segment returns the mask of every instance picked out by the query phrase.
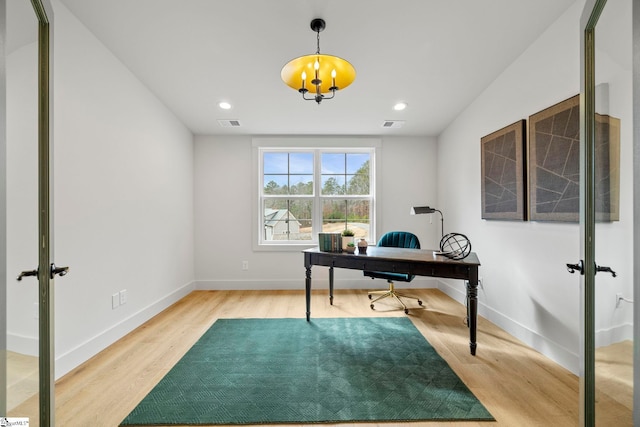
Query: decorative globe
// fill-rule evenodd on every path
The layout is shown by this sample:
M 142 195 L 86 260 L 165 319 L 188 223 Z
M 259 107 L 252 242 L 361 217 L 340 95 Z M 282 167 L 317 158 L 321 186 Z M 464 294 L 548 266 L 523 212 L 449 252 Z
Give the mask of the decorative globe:
M 442 237 L 440 244 L 440 250 L 441 254 L 449 258 L 458 260 L 466 258 L 471 253 L 471 243 L 465 235 L 458 233 L 450 233 Z

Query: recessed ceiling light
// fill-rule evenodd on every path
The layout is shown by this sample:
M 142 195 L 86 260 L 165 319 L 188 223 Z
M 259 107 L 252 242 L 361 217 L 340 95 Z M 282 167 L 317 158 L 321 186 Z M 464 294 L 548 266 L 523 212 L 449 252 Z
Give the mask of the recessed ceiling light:
M 393 108 L 396 111 L 400 111 L 404 110 L 407 106 L 408 105 L 404 102 L 400 102 L 396 104 L 395 104 Z
M 231 109 L 231 104 L 223 101 L 218 104 L 221 109 L 227 110 Z

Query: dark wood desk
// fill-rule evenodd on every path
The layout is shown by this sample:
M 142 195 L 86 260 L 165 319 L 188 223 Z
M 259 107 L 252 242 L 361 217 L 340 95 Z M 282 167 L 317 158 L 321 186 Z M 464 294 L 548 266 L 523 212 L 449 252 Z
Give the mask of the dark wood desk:
M 470 351 L 473 356 L 476 352 L 478 267 L 481 265 L 476 254 L 472 252 L 469 256 L 462 260 L 453 260 L 443 256 L 434 254 L 434 250 L 424 250 L 369 246 L 366 254 L 357 254 L 322 252 L 317 248 L 304 250 L 304 263 L 306 270 L 306 318 L 310 321 L 311 275 L 312 265 L 329 266 L 330 298 L 331 305 L 333 301 L 333 268 L 340 268 L 373 271 L 380 271 L 402 273 L 425 276 L 467 280 L 467 320 L 470 336 Z

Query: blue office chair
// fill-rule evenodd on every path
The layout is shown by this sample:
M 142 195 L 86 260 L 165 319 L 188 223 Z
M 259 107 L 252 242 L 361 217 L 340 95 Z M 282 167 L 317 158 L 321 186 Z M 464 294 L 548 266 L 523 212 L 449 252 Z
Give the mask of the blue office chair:
M 419 298 L 404 294 L 395 290 L 394 285 L 394 281 L 410 282 L 414 279 L 414 275 L 400 273 L 369 271 L 364 271 L 364 275 L 372 278 L 379 278 L 386 279 L 389 284 L 388 290 L 384 290 L 368 291 L 369 300 L 374 295 L 380 295 L 372 301 L 370 307 L 374 310 L 374 303 L 382 299 L 389 297 L 393 298 L 401 304 L 406 314 L 409 312 L 407 307 L 399 297 L 415 299 L 420 306 L 422 306 L 422 302 Z M 392 231 L 383 235 L 378 242 L 376 246 L 389 247 L 420 249 L 420 244 L 417 236 L 409 232 Z

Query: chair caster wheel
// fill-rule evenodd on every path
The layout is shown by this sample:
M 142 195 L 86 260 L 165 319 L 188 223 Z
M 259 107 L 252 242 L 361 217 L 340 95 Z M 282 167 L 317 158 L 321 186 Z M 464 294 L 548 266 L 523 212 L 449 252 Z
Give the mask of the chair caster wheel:
M 368 298 L 371 300 L 372 299 L 372 295 L 370 294 L 368 294 Z
M 407 314 L 409 314 L 409 310 L 407 309 L 404 310 L 405 314 L 409 315 Z
M 423 302 L 420 300 L 417 301 L 418 305 L 422 306 Z
M 370 304 L 370 307 L 373 311 L 374 309 L 374 304 Z

